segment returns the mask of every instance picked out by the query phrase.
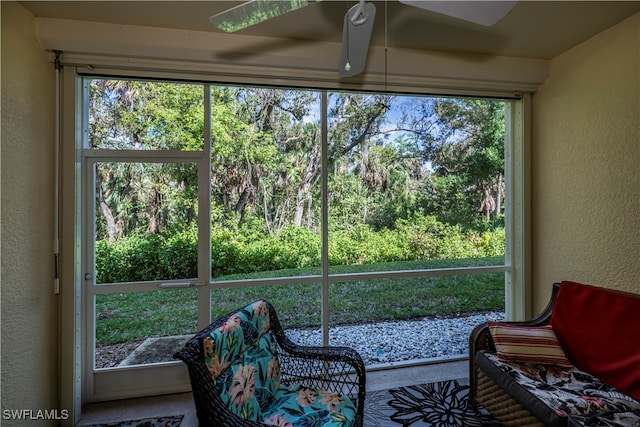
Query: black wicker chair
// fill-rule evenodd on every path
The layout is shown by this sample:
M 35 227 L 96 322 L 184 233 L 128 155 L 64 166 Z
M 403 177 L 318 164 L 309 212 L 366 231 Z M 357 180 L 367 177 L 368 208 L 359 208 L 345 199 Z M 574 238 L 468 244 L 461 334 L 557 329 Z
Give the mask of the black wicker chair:
M 265 301 L 268 309 L 270 324 L 269 332 L 277 346 L 277 356 L 280 368 L 280 380 L 282 385 L 288 386 L 293 384 L 348 396 L 357 409 L 353 427 L 363 427 L 363 411 L 365 396 L 365 368 L 361 357 L 354 349 L 346 347 L 321 347 L 299 346 L 288 339 L 279 321 L 275 310 L 271 304 Z M 174 358 L 182 360 L 188 368 L 198 420 L 201 427 L 238 427 L 251 426 L 255 427 L 267 425 L 262 423 L 248 420 L 234 414 L 224 403 L 216 387 L 216 382 L 205 363 L 203 340 L 226 323 L 228 319 L 243 309 L 237 309 L 218 319 L 190 339 L 180 351 L 175 354 Z

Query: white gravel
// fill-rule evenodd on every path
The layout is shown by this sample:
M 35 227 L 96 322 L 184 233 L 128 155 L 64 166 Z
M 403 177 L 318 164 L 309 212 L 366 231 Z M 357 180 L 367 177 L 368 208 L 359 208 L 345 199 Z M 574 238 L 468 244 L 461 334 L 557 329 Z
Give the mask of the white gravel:
M 331 327 L 329 333 L 330 345 L 348 346 L 353 348 L 360 353 L 366 365 L 370 365 L 440 357 L 448 357 L 460 355 L 467 356 L 469 336 L 474 327 L 487 320 L 501 320 L 505 317 L 503 312 L 485 312 L 461 317 L 430 317 L 419 320 L 386 322 L 360 325 Z M 320 345 L 322 341 L 321 330 L 287 329 L 287 336 L 294 342 L 301 345 Z

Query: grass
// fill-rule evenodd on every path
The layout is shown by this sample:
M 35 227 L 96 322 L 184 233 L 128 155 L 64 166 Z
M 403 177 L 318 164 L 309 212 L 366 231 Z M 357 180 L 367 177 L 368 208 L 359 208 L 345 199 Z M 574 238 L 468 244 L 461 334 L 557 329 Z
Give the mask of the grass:
M 485 274 L 364 280 L 331 283 L 329 291 L 329 325 L 350 324 L 413 319 L 429 316 L 452 316 L 472 312 L 492 310 L 504 310 L 504 273 L 487 273 Z M 119 294 L 97 295 L 96 300 L 96 344 L 110 344 L 152 336 L 178 335 L 192 333 L 198 329 L 196 317 L 197 297 L 195 288 Z M 321 284 L 289 284 L 246 288 L 214 288 L 211 293 L 212 307 L 211 318 L 215 318 L 232 310 L 261 298 L 269 300 L 275 307 L 284 327 L 319 327 L 321 320 Z M 373 265 L 332 267 L 331 273 L 406 270 L 454 267 L 476 265 L 493 265 L 503 262 L 498 258 L 481 258 L 470 260 L 442 260 L 411 262 L 398 262 Z M 317 273 L 317 268 L 251 274 L 250 278 L 263 277 L 302 276 Z M 220 279 L 238 279 L 240 276 L 228 276 Z

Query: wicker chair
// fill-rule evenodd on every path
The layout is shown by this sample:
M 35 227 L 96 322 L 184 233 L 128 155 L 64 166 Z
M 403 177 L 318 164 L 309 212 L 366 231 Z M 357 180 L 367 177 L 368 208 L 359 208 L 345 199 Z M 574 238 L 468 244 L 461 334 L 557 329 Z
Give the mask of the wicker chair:
M 269 342 L 279 366 L 279 388 L 287 388 L 300 387 L 332 393 L 349 398 L 344 400 L 353 403 L 355 417 L 347 425 L 361 427 L 363 423 L 363 409 L 365 397 L 365 368 L 361 356 L 354 350 L 347 347 L 313 347 L 296 345 L 286 337 L 273 306 L 266 301 L 260 300 L 249 306 L 235 310 L 218 319 L 190 339 L 174 357 L 181 360 L 187 365 L 198 419 L 201 427 L 225 427 L 264 426 L 263 419 L 250 420 L 230 408 L 229 399 L 222 390 L 221 381 L 230 381 L 232 377 L 231 368 L 226 367 L 223 373 L 213 372 L 210 359 L 207 359 L 205 346 L 211 346 L 211 335 L 221 331 L 240 314 L 245 313 L 257 304 L 267 308 L 268 320 L 262 327 L 265 335 L 270 335 Z M 242 324 L 241 332 L 247 336 L 246 326 Z

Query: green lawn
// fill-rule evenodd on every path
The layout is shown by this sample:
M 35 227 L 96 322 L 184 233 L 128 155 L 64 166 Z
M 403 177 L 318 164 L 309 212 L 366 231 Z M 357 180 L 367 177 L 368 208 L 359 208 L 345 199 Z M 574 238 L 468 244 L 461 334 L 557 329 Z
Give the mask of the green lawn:
M 504 273 L 490 273 L 486 274 L 366 280 L 330 283 L 330 325 L 364 323 L 391 320 L 403 320 L 428 316 L 452 316 L 470 312 L 493 310 L 504 310 Z M 117 343 L 150 336 L 176 335 L 196 332 L 196 289 L 182 289 L 122 294 L 100 295 L 96 297 L 96 344 Z M 291 284 L 248 288 L 217 288 L 212 291 L 212 319 L 260 298 L 268 299 L 276 308 L 284 327 L 319 327 L 321 319 L 321 288 L 319 284 Z M 441 268 L 462 266 L 500 264 L 502 259 L 481 258 L 472 260 L 447 260 L 391 263 L 371 265 L 332 267 L 331 273 L 373 271 L 412 270 L 420 268 Z M 255 274 L 250 277 L 301 276 L 317 273 L 317 269 L 301 269 Z M 240 278 L 237 276 L 228 276 L 217 280 Z

